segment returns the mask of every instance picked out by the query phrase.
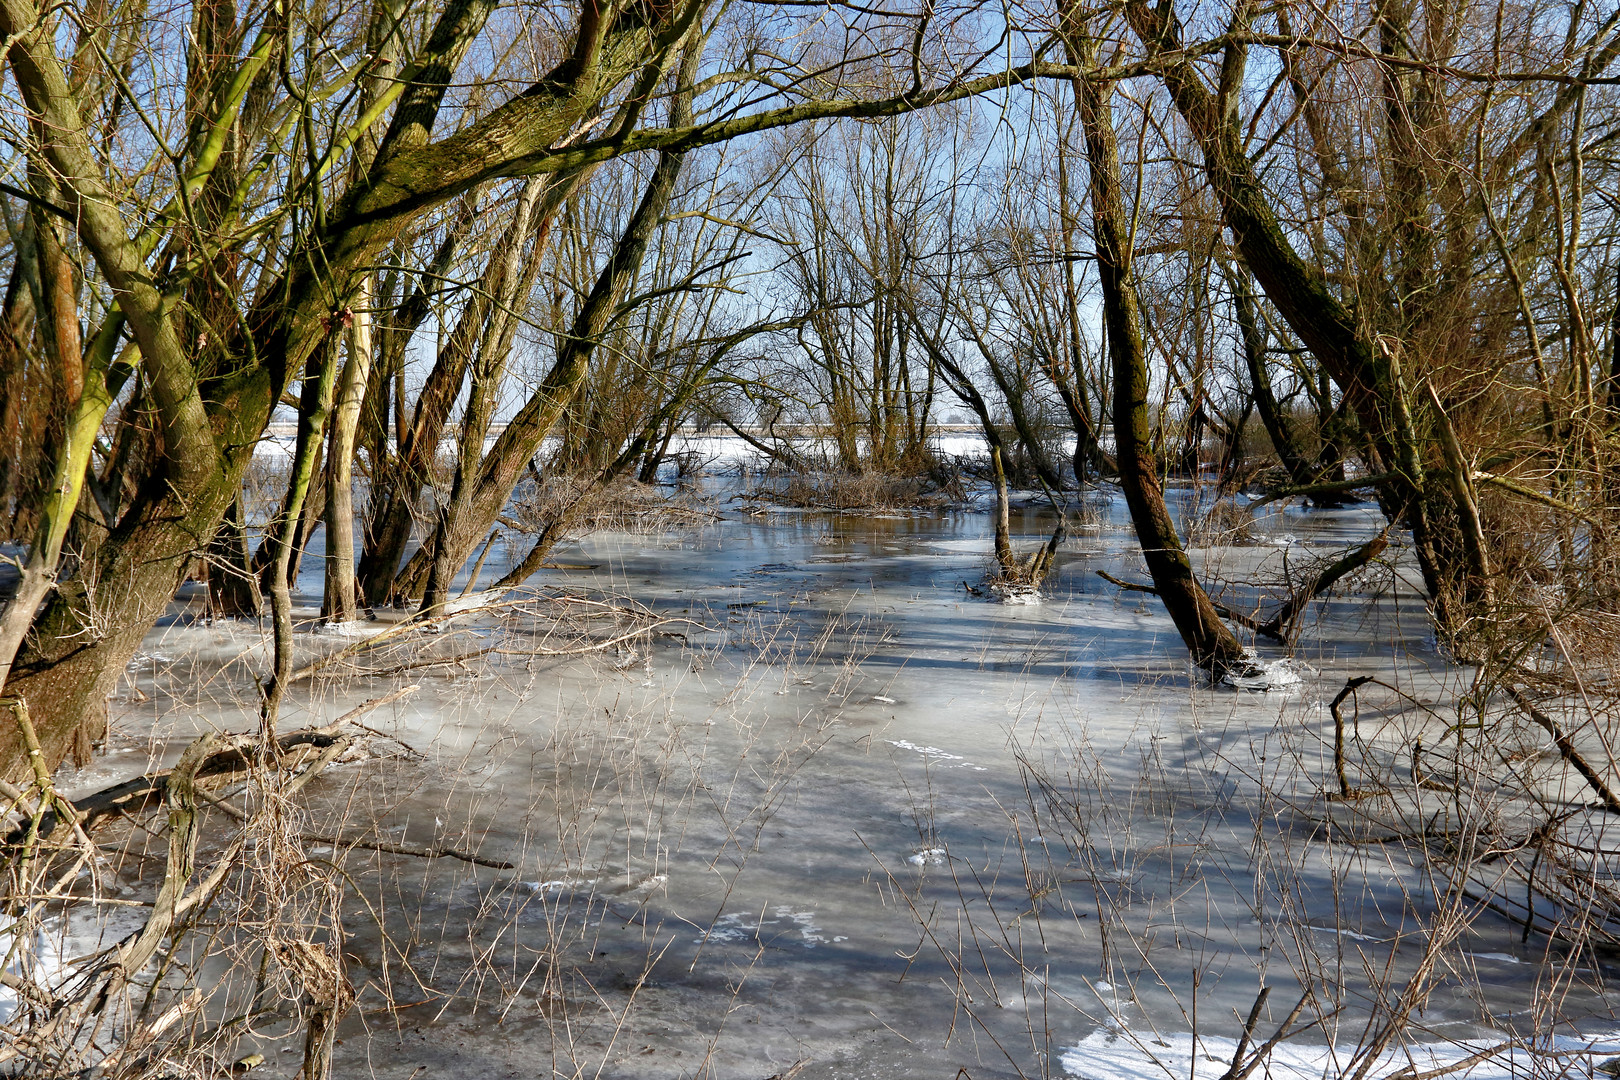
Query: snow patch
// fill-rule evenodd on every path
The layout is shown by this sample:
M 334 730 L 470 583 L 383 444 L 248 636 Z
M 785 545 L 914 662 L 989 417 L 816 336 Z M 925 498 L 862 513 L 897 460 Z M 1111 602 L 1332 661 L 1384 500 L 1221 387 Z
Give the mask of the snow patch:
M 783 930 L 769 932 L 773 942 L 784 934 L 797 934 L 804 948 L 813 949 L 822 944 L 844 942 L 848 937 L 841 935 L 829 936 L 816 922 L 816 913 L 811 910 L 796 910 L 790 905 L 777 905 L 772 910 L 773 918 L 761 919 L 747 913 L 734 913 L 721 916 L 712 926 L 694 939 L 694 944 L 717 943 L 726 944 L 760 940 L 766 936 L 762 931 L 768 927 L 783 927 Z
M 340 622 L 329 622 L 317 624 L 313 630 L 316 635 L 345 638 L 365 638 L 380 632 L 385 626 L 366 619 L 358 619 Z
M 997 584 L 992 584 L 991 589 L 1000 601 L 1005 605 L 1026 606 L 1038 605 L 1043 603 L 1043 597 L 1037 588 L 1021 585 L 1012 586 Z
M 479 609 L 499 602 L 509 590 L 504 588 L 484 590 L 453 599 L 444 605 L 441 614 L 452 615 Z
M 1200 1074 L 1217 1077 L 1229 1066 L 1237 1049 L 1236 1039 L 1177 1033 L 1134 1032 L 1115 1027 L 1099 1027 L 1078 1044 L 1062 1052 L 1061 1063 L 1065 1073 L 1080 1080 L 1151 1080 Z M 1620 1048 L 1619 1031 L 1600 1036 L 1553 1036 L 1533 1049 L 1515 1048 L 1466 1066 L 1460 1063 L 1501 1041 L 1412 1044 L 1384 1053 L 1365 1074 L 1378 1077 L 1409 1071 L 1422 1074 L 1454 1068 L 1448 1075 L 1459 1080 L 1506 1080 L 1540 1074 L 1544 1068 L 1558 1074 L 1568 1069 L 1568 1061 L 1546 1060 L 1542 1055 L 1589 1052 L 1611 1053 Z M 1258 1074 L 1270 1080 L 1319 1080 L 1344 1075 L 1355 1057 L 1355 1047 L 1284 1042 L 1273 1049 Z
M 941 766 L 945 768 L 961 768 L 976 771 L 987 771 L 986 767 L 976 765 L 964 759 L 962 755 L 954 754 L 937 747 L 917 744 L 903 740 L 884 740 L 889 744 L 899 749 L 913 751 L 928 759 L 935 761 L 949 761 L 958 763 Z
M 564 891 L 594 886 L 599 881 L 598 877 L 588 879 L 555 879 L 543 881 L 519 881 L 514 884 L 515 888 L 537 895 L 559 895 Z

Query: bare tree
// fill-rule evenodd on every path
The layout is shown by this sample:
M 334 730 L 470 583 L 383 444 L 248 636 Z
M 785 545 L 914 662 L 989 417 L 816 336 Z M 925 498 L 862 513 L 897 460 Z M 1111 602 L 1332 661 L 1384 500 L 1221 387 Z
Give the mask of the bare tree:
M 1078 78 L 1078 107 L 1086 139 L 1091 185 L 1094 236 L 1113 375 L 1113 421 L 1120 480 L 1147 566 L 1157 591 L 1195 661 L 1219 675 L 1248 665 L 1243 649 L 1198 582 L 1164 501 L 1150 442 L 1148 369 L 1133 271 L 1134 243 L 1122 189 L 1120 160 L 1111 106 L 1112 82 L 1095 74 Z M 1096 63 L 1097 44 L 1080 25 L 1066 27 L 1071 54 L 1084 65 Z

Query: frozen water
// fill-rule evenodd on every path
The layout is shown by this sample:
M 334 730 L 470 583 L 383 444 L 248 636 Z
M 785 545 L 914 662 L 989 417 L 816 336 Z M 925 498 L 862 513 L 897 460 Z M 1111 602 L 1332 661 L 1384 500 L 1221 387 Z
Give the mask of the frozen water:
M 339 1045 L 337 1075 L 535 1076 L 765 1078 L 809 1058 L 802 1080 L 837 1077 L 1161 1076 L 1193 1077 L 1191 1036 L 1175 1035 L 1197 1001 L 1200 1076 L 1219 1077 L 1262 977 L 1290 1005 L 1305 969 L 1345 991 L 1342 1046 L 1382 992 L 1366 973 L 1414 971 L 1428 878 L 1387 850 L 1320 841 L 1332 733 L 1324 705 L 1352 675 L 1380 674 L 1430 702 L 1445 699 L 1460 675 L 1429 647 L 1420 602 L 1404 588 L 1369 613 L 1331 599 L 1314 608 L 1297 658 L 1260 643 L 1255 680 L 1243 690 L 1206 685 L 1156 600 L 1109 586 L 1095 571 L 1143 579 L 1119 504 L 1092 498 L 1093 530 L 1071 532 L 1038 606 L 983 603 L 963 593 L 991 568 L 988 520 L 978 512 L 847 518 L 824 514 L 730 515 L 706 528 L 649 535 L 599 533 L 554 556 L 557 565 L 496 605 L 446 622 L 432 649 L 504 649 L 471 665 L 410 669 L 421 691 L 364 720 L 411 749 L 318 780 L 311 816 L 323 824 L 376 820 L 381 837 L 449 845 L 513 863 L 512 872 L 338 848 L 353 886 L 388 898 L 386 937 L 360 906 L 346 920 L 349 975 L 361 995 Z M 202 729 L 253 730 L 252 674 L 265 668 L 264 629 L 173 618 L 144 645 L 164 662 L 133 665 L 112 711 L 111 754 L 63 783 L 82 791 L 140 769 L 139 749 L 162 763 Z M 1517 929 L 1489 914 L 1456 943 L 1412 1041 L 1414 1065 L 1534 1027 L 1555 984 L 1566 1014 L 1598 1031 L 1611 1012 L 1601 963 L 1571 983 L 1557 956 L 1521 947 Z M 546 657 L 557 627 L 534 597 L 637 601 L 668 624 L 594 656 Z M 1249 583 L 1279 578 L 1286 549 L 1264 544 L 1195 553 L 1199 569 L 1237 609 L 1275 600 Z M 1266 521 L 1324 551 L 1359 541 L 1381 526 L 1375 510 L 1288 510 Z M 299 688 L 284 723 L 324 722 L 399 683 L 353 675 Z M 1367 711 L 1360 726 L 1367 757 L 1382 762 L 1410 751 L 1409 733 Z M 1278 1047 L 1277 1065 L 1319 1075 L 1332 1056 L 1320 1033 Z M 1054 517 L 1033 504 L 1013 513 L 1015 542 L 1027 551 L 1051 534 Z M 517 540 L 495 544 L 469 601 L 525 553 Z M 307 558 L 298 588 L 300 619 L 319 608 L 319 559 Z M 405 984 L 433 1005 L 391 1014 L 385 991 Z M 265 1035 L 269 1074 L 290 1076 L 296 1059 Z
M 1224 682 L 1236 689 L 1262 692 L 1299 686 L 1303 681 L 1303 675 L 1308 669 L 1297 660 L 1285 657 L 1270 660 L 1254 659 L 1252 671 L 1244 673 L 1229 673 L 1224 676 Z

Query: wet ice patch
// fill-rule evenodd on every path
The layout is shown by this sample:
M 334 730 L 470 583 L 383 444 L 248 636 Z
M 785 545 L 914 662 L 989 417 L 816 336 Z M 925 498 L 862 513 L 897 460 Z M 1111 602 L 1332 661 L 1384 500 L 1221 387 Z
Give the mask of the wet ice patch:
M 33 948 L 27 951 L 31 954 L 26 960 L 14 934 L 0 936 L 0 956 L 13 957 L 10 963 L 2 969 L 6 975 L 28 977 L 34 985 L 50 987 L 58 982 L 65 968 L 64 958 L 59 948 L 59 937 L 43 928 L 34 934 Z M 0 983 L 0 1024 L 9 1023 L 19 1004 L 18 991 Z M 57 920 L 46 920 L 48 925 Z
M 541 881 L 517 881 L 512 885 L 515 890 L 548 897 L 557 897 L 566 892 L 573 892 L 595 886 L 600 879 L 596 878 L 584 879 L 572 879 L 560 878 Z
M 339 622 L 326 622 L 317 624 L 312 630 L 316 635 L 345 638 L 365 638 L 381 632 L 387 625 L 363 619 Z
M 968 761 L 961 755 L 954 754 L 934 746 L 927 746 L 900 739 L 902 740 L 885 740 L 888 744 L 900 749 L 914 752 L 932 761 L 943 762 L 952 762 L 956 764 L 942 764 L 942 768 L 960 768 L 975 771 L 987 771 L 986 767 L 979 766 Z
M 1099 1027 L 1079 1043 L 1063 1052 L 1060 1064 L 1067 1075 L 1083 1080 L 1163 1080 L 1165 1076 L 1217 1075 L 1230 1065 L 1238 1047 L 1235 1038 L 1197 1037 L 1189 1033 L 1134 1032 L 1115 1027 Z M 1459 1080 L 1503 1080 L 1532 1075 L 1550 1068 L 1549 1075 L 1566 1071 L 1569 1062 L 1547 1056 L 1586 1052 L 1612 1053 L 1620 1032 L 1591 1037 L 1555 1036 L 1544 1040 L 1532 1050 L 1518 1047 L 1467 1064 L 1468 1059 L 1502 1043 L 1498 1041 L 1409 1044 L 1381 1055 L 1371 1067 L 1360 1070 L 1370 1076 L 1444 1073 Z M 1347 1074 L 1353 1064 L 1359 1066 L 1355 1047 L 1283 1042 L 1271 1051 L 1261 1070 L 1268 1080 L 1315 1080 Z
M 146 925 L 147 913 L 138 908 L 116 908 L 111 910 L 81 910 L 66 917 L 51 915 L 29 930 L 20 942 L 17 932 L 0 933 L 0 960 L 7 975 L 23 977 L 34 986 L 51 993 L 73 977 L 84 959 L 98 953 Z M 0 983 L 0 1024 L 8 1023 L 16 1012 L 19 991 Z
M 907 862 L 913 866 L 922 867 L 938 865 L 944 865 L 948 860 L 948 854 L 945 848 L 939 847 L 929 847 L 916 850 L 907 858 Z

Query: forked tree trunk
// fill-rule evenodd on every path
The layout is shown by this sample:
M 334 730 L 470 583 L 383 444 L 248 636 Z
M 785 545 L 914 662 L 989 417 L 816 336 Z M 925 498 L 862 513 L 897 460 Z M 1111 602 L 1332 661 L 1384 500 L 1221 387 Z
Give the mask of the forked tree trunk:
M 1149 382 L 1138 304 L 1132 274 L 1130 231 L 1121 190 L 1119 157 L 1109 101 L 1113 85 L 1082 78 L 1076 81 L 1090 167 L 1096 253 L 1113 374 L 1114 426 L 1120 481 L 1146 562 L 1159 595 L 1196 663 L 1217 675 L 1249 665 L 1241 645 L 1219 616 L 1195 577 L 1163 498 L 1150 441 Z M 1072 43 L 1084 63 L 1093 63 L 1095 45 L 1088 41 Z
M 1275 395 L 1265 354 L 1266 336 L 1261 326 L 1247 269 L 1226 266 L 1227 276 L 1232 293 L 1233 311 L 1239 328 L 1241 345 L 1250 379 L 1251 397 L 1279 460 L 1293 485 L 1309 485 L 1314 479 L 1311 465 L 1299 448 L 1289 419 Z
M 442 436 L 442 426 L 422 440 L 408 417 L 405 372 L 406 353 L 415 332 L 431 316 L 438 283 L 450 272 L 476 220 L 480 190 L 476 188 L 462 197 L 455 218 L 428 266 L 425 276 L 374 327 L 374 360 L 362 411 L 370 458 L 370 485 L 364 541 L 356 574 L 357 603 L 369 606 L 385 602 L 412 530 L 414 506 L 423 483 L 424 469 L 418 458 L 418 447 Z M 446 361 L 441 353 L 416 405 L 414 416 L 418 425 L 436 401 L 431 391 L 438 380 L 437 368 Z M 390 453 L 387 432 L 392 419 L 394 446 Z M 394 305 L 397 291 L 389 289 L 384 297 Z M 392 397 L 392 417 L 387 404 Z
M 398 575 L 401 589 L 419 588 L 428 600 L 423 609 L 433 607 L 433 596 L 446 597 L 449 581 L 498 519 L 519 480 L 562 414 L 584 384 L 596 345 L 607 329 L 623 295 L 639 271 L 646 249 L 673 197 L 685 155 L 681 152 L 662 152 L 637 207 L 570 329 L 567 341 L 548 374 L 483 457 L 463 503 L 459 494 L 456 514 L 442 518 L 436 534 Z M 690 121 L 691 94 L 701 47 L 690 43 L 680 73 L 681 88 L 671 101 L 671 125 L 679 126 Z
M 461 564 L 452 565 L 440 539 L 454 530 L 465 510 L 498 400 L 499 385 L 509 357 L 517 325 L 510 312 L 527 301 L 543 256 L 545 235 L 534 236 L 536 205 L 548 186 L 544 180 L 531 180 L 520 196 L 504 249 L 496 254 L 500 265 L 491 276 L 499 283 L 480 336 L 458 438 L 457 465 L 450 492 L 440 511 L 439 526 L 429 541 L 434 558 L 424 596 L 428 607 L 438 607 L 448 599 L 451 580 Z M 532 236 L 535 241 L 525 263 L 524 252 Z
M 422 388 L 410 422 L 403 422 L 403 406 L 398 406 L 397 451 L 383 475 L 374 478 L 368 531 L 357 574 L 358 589 L 365 604 L 400 603 L 421 596 L 426 572 L 402 581 L 401 563 L 416 525 L 426 516 L 423 497 L 431 469 L 443 443 L 451 409 L 464 382 L 469 365 L 483 360 L 476 350 L 496 339 L 507 350 L 515 325 L 493 298 L 527 295 L 542 258 L 552 223 L 566 202 L 590 174 L 590 170 L 579 170 L 544 183 L 538 211 L 532 208 L 532 185 L 489 257 L 482 290 L 467 302 Z M 393 331 L 387 361 L 401 372 L 410 334 L 428 315 L 427 293 L 420 289 L 401 309 L 400 329 Z M 519 255 L 532 238 L 532 249 L 515 292 L 508 272 L 520 264 Z M 452 235 L 441 248 L 438 259 L 446 270 L 458 241 Z M 488 333 L 491 322 L 505 319 L 506 332 L 493 337 Z M 395 392 L 397 403 L 404 399 L 402 382 Z

